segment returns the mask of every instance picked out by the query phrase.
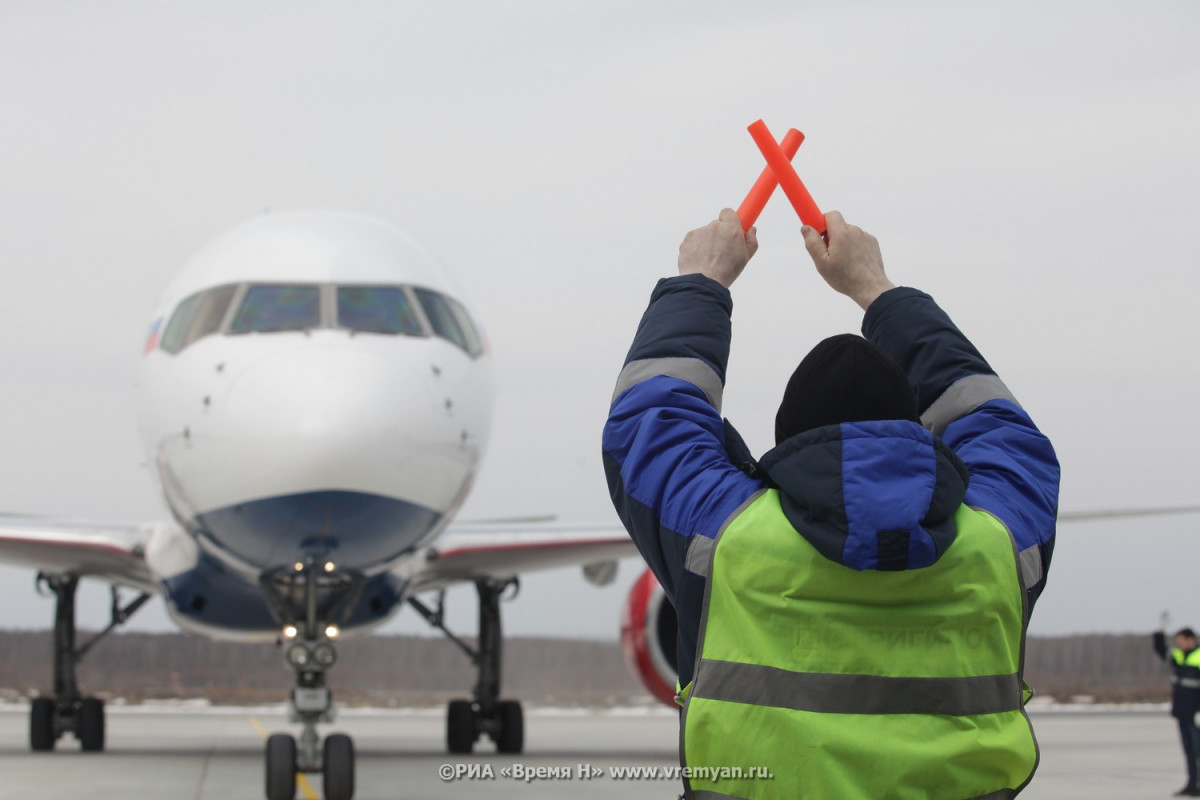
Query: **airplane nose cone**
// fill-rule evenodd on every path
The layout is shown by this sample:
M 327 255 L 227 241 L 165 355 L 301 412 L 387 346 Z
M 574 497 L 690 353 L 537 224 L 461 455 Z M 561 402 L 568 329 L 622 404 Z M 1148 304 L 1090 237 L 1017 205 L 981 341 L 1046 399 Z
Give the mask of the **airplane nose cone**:
M 244 369 L 230 385 L 225 403 L 231 417 L 251 419 L 258 431 L 248 434 L 256 438 L 299 439 L 311 445 L 324 443 L 336 449 L 383 437 L 394 437 L 423 422 L 432 404 L 427 387 L 414 378 L 414 371 L 401 369 L 391 360 L 374 354 L 332 347 L 277 353 Z
M 428 365 L 402 364 L 391 358 L 347 348 L 310 346 L 293 351 L 277 353 L 243 367 L 213 409 L 223 441 L 210 443 L 231 465 L 236 462 L 237 485 L 219 486 L 207 506 L 222 500 L 235 502 L 315 491 L 342 490 L 396 498 L 442 512 L 459 492 L 476 456 L 462 441 L 462 426 L 431 384 L 435 377 Z
M 251 342 L 209 376 L 212 388 L 181 434 L 164 439 L 159 451 L 160 471 L 173 508 L 196 523 L 209 539 L 249 564 L 270 568 L 307 555 L 337 552 L 337 564 L 360 569 L 386 562 L 430 533 L 464 497 L 487 434 L 486 384 L 468 382 L 461 372 L 453 377 L 419 346 L 399 348 L 393 340 L 376 342 L 338 332 L 315 332 L 285 349 L 278 340 Z M 253 345 L 258 345 L 255 357 L 246 355 Z

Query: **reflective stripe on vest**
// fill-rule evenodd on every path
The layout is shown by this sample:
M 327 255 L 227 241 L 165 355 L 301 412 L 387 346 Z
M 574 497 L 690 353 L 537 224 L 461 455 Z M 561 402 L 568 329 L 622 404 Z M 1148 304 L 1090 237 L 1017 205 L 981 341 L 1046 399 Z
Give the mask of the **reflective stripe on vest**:
M 1174 649 L 1171 653 L 1171 660 L 1176 667 L 1188 668 L 1189 667 L 1200 668 L 1200 648 L 1190 651 L 1185 655 L 1181 649 Z M 1200 689 L 1200 678 L 1192 677 L 1182 677 L 1176 672 L 1171 675 L 1171 683 L 1187 689 Z
M 716 700 L 823 713 L 852 714 L 938 714 L 960 716 L 1016 711 L 1021 708 L 1021 679 L 1017 674 L 938 678 L 806 673 L 799 673 L 767 666 L 704 659 L 700 665 L 696 683 L 698 696 Z
M 824 558 L 786 521 L 776 490 L 768 490 L 727 524 L 718 536 L 709 566 L 696 671 L 681 722 L 681 760 L 685 767 L 767 768 L 775 776 L 769 780 L 708 779 L 685 774 L 686 797 L 702 800 L 800 798 L 872 799 L 880 797 L 958 800 L 1010 798 L 1028 782 L 1037 764 L 1037 747 L 1022 705 L 1021 671 L 1025 617 L 1023 576 L 1040 573 L 1040 555 L 1019 557 L 1005 527 L 990 514 L 963 507 L 956 513 L 957 537 L 935 565 L 912 571 L 856 571 Z
M 1179 666 L 1200 667 L 1200 648 L 1189 651 L 1185 657 L 1182 650 L 1176 649 L 1172 651 L 1171 656 L 1174 664 Z

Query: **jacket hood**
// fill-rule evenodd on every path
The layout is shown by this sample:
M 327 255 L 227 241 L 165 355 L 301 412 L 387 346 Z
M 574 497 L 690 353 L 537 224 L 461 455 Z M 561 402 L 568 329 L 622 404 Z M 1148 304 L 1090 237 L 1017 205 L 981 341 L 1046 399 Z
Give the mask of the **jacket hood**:
M 762 457 L 758 466 L 780 491 L 782 508 L 790 523 L 825 557 L 856 570 L 915 570 L 934 564 L 956 536 L 955 513 L 963 501 L 969 480 L 965 464 L 940 440 L 916 422 L 887 420 L 831 425 L 810 430 L 786 440 Z

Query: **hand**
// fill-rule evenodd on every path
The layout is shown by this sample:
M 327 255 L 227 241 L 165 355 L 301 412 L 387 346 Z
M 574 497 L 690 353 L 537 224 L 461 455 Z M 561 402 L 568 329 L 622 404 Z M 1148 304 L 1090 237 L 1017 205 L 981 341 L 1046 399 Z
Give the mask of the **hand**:
M 695 229 L 686 235 L 679 249 L 678 269 L 680 275 L 700 273 L 720 283 L 727 288 L 736 280 L 758 248 L 755 227 L 743 234 L 740 219 L 734 210 L 726 208 L 721 211 L 718 219 L 701 228 Z
M 842 215 L 837 210 L 825 213 L 828 242 L 812 227 L 804 226 L 803 233 L 806 247 L 821 277 L 835 290 L 850 297 L 865 311 L 879 295 L 895 286 L 886 276 L 878 243 L 874 237 L 856 226 L 846 224 Z

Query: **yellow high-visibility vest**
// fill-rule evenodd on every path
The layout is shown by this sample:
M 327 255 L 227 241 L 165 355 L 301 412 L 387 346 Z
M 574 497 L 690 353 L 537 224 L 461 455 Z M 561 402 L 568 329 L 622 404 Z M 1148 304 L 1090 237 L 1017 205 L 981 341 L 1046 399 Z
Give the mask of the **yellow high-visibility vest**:
M 990 514 L 963 506 L 956 513 L 957 536 L 938 561 L 926 568 L 898 571 L 857 571 L 825 558 L 788 523 L 774 489 L 764 491 L 718 535 L 710 564 L 694 682 L 684 691 L 681 748 L 687 798 L 743 798 L 747 800 L 840 800 L 1009 798 L 1029 783 L 1038 762 L 1038 747 L 1024 709 L 1022 677 L 1026 597 L 1014 544 L 1005 526 Z

